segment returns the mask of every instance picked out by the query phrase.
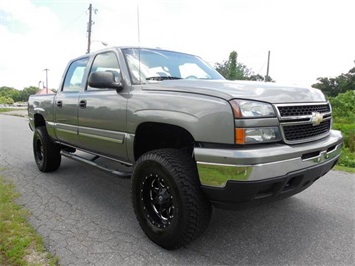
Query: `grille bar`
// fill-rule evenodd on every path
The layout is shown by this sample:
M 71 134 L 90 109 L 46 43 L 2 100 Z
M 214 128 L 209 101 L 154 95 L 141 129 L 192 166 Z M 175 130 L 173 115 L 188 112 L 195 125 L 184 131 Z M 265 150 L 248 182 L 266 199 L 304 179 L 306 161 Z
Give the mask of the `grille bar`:
M 276 106 L 278 110 L 282 134 L 285 143 L 292 144 L 308 142 L 314 140 L 324 137 L 330 133 L 331 125 L 331 108 L 328 102 L 325 104 L 306 104 L 284 105 L 278 105 Z M 312 113 L 315 112 L 321 113 L 323 116 L 323 121 L 318 125 L 312 125 Z

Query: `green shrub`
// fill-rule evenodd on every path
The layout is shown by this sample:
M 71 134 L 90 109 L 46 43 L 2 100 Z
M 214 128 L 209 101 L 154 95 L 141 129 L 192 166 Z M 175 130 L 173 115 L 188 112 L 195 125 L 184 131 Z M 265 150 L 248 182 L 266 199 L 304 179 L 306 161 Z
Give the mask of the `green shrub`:
M 341 131 L 343 135 L 344 139 L 344 144 L 341 157 L 340 158 L 338 164 L 342 166 L 350 167 L 355 168 L 355 103 L 355 91 L 351 90 L 340 94 L 333 98 L 328 98 L 332 106 L 333 114 L 333 128 Z
M 354 152 L 350 152 L 348 148 L 344 147 L 342 150 L 342 153 L 338 162 L 338 165 L 354 168 L 355 168 L 355 154 Z
M 344 146 L 348 148 L 350 152 L 355 152 L 355 123 L 351 124 L 345 124 L 337 123 L 333 123 L 333 128 L 341 131 L 344 137 Z

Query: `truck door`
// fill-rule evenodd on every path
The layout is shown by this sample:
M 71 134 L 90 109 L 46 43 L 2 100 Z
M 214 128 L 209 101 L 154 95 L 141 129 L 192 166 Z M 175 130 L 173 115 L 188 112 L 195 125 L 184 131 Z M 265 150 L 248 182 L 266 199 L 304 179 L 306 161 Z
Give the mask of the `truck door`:
M 55 111 L 56 117 L 56 121 L 55 125 L 56 135 L 59 140 L 72 145 L 77 146 L 79 141 L 78 132 L 78 103 L 80 90 L 85 86 L 85 82 L 83 82 L 88 61 L 88 58 L 82 58 L 71 63 L 64 78 L 63 84 L 61 89 L 59 93 L 57 93 L 54 104 Z
M 93 88 L 87 85 L 86 90 L 80 94 L 78 114 L 79 120 L 79 137 L 80 145 L 83 149 L 97 153 L 101 155 L 112 157 L 118 160 L 127 161 L 127 152 L 125 143 L 126 131 L 126 107 L 129 88 L 124 88 L 120 93 L 113 89 L 101 89 Z M 113 72 L 116 76 L 121 76 L 118 58 L 114 52 L 105 52 L 99 54 L 95 57 L 91 68 L 90 73 L 98 71 L 108 71 Z

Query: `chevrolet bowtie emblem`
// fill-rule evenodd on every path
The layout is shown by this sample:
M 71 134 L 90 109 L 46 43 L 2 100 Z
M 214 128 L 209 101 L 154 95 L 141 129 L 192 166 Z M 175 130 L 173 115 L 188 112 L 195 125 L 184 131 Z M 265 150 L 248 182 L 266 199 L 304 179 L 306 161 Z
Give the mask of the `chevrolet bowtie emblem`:
M 323 121 L 323 115 L 318 112 L 312 112 L 311 121 L 313 126 L 318 125 Z

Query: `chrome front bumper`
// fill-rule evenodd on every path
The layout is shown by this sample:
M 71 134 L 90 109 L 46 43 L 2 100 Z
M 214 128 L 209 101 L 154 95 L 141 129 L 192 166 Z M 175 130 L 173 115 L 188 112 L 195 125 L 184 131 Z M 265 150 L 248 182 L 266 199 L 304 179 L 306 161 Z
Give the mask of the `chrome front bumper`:
M 287 175 L 289 173 L 313 167 L 334 164 L 339 157 L 341 152 L 342 142 L 343 139 L 340 131 L 332 130 L 329 136 L 320 140 L 308 143 L 295 145 L 275 144 L 276 145 L 253 146 L 245 148 L 225 149 L 195 148 L 194 153 L 198 169 L 201 184 L 204 186 L 220 188 L 225 187 L 228 181 L 259 181 Z

